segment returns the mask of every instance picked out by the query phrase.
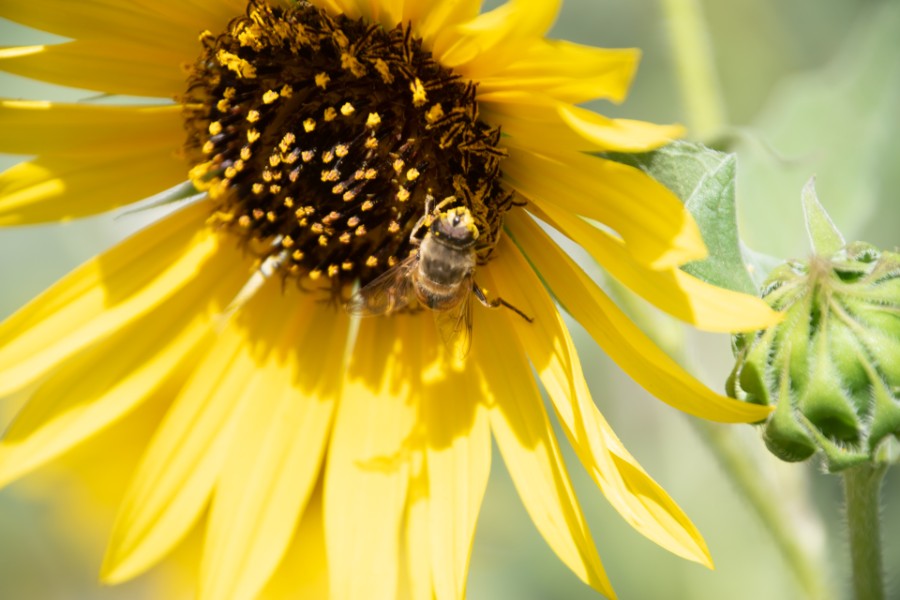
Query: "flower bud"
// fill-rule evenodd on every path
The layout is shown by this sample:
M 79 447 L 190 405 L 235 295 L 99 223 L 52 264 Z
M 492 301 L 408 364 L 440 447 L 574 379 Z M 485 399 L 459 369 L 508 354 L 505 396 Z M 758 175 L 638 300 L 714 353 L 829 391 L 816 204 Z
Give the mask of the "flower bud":
M 764 285 L 761 296 L 770 306 L 785 313 L 783 321 L 770 329 L 733 336 L 733 347 L 737 360 L 726 386 L 730 396 L 776 408 L 763 426 L 765 443 L 776 456 L 787 461 L 803 461 L 821 449 L 829 471 L 838 471 L 862 462 L 882 459 L 900 434 L 900 253 L 881 251 L 866 243 L 854 242 L 828 255 L 815 255 L 807 261 L 792 261 L 775 268 Z

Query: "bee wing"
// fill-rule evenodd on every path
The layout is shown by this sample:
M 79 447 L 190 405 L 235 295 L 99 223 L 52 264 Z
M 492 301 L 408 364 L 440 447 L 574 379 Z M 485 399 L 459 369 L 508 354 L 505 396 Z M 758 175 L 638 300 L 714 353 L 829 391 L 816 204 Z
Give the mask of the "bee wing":
M 411 272 L 416 266 L 416 255 L 412 255 L 394 267 L 383 273 L 357 291 L 345 305 L 345 310 L 352 315 L 367 316 L 375 316 L 389 314 L 407 305 L 410 300 L 412 289 Z
M 461 362 L 468 354 L 472 345 L 473 315 L 471 297 L 471 288 L 473 284 L 470 276 L 462 284 L 466 290 L 464 297 L 457 305 L 447 310 L 434 311 L 435 322 L 443 342 L 454 361 Z

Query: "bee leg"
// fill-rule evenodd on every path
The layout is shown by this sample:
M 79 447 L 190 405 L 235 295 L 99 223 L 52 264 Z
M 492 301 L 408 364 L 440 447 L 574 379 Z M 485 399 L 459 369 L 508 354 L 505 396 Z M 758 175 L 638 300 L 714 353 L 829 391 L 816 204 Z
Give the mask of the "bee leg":
M 488 300 L 483 289 L 478 286 L 477 283 L 473 282 L 473 291 L 477 299 L 485 306 L 489 308 L 497 308 L 501 306 L 508 308 L 520 316 L 528 322 L 531 323 L 535 320 L 513 305 L 509 303 L 500 297 L 498 297 L 493 300 Z

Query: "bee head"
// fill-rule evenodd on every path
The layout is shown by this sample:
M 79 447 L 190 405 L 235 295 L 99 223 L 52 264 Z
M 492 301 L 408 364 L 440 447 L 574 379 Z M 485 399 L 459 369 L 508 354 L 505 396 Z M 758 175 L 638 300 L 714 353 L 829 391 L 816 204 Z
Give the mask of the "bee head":
M 466 207 L 455 207 L 441 213 L 431 224 L 429 232 L 435 239 L 445 244 L 459 248 L 468 248 L 474 245 L 479 235 L 479 232 L 471 213 Z

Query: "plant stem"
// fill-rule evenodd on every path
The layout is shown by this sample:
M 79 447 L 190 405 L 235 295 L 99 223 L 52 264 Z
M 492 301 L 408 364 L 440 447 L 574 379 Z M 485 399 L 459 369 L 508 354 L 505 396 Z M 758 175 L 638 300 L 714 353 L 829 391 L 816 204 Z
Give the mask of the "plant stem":
M 724 105 L 716 74 L 711 45 L 699 0 L 662 0 L 663 9 L 668 21 L 671 46 L 679 81 L 680 92 L 687 121 L 694 137 L 703 140 L 714 136 L 727 122 Z
M 876 466 L 865 464 L 843 471 L 846 515 L 849 537 L 855 596 L 856 600 L 884 600 L 885 595 L 880 533 L 880 516 L 879 505 L 881 484 L 887 467 L 883 465 Z
M 796 529 L 770 489 L 759 476 L 759 469 L 747 455 L 747 449 L 740 446 L 739 439 L 722 426 L 692 419 L 691 423 L 707 445 L 712 449 L 728 477 L 735 485 L 772 538 L 798 583 L 809 599 L 824 600 L 833 597 L 833 593 L 826 585 L 820 568 L 798 540 Z

